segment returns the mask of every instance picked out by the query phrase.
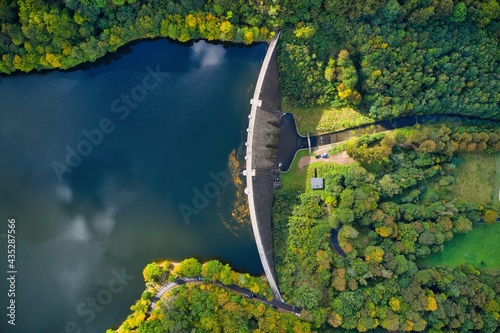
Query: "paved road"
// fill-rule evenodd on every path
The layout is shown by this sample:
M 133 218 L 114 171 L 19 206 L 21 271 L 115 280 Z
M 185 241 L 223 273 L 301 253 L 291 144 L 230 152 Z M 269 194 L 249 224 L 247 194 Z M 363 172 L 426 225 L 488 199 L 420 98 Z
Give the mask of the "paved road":
M 338 239 L 338 235 L 339 231 L 342 226 L 342 223 L 339 223 L 339 225 L 336 229 L 332 229 L 331 232 L 331 238 L 332 244 L 335 250 L 338 254 L 344 258 L 346 258 L 346 255 L 342 248 L 340 246 Z
M 156 306 L 156 302 L 167 292 L 182 285 L 190 283 L 195 284 L 205 283 L 210 284 L 214 284 L 237 293 L 245 297 L 272 307 L 281 312 L 292 313 L 298 316 L 300 316 L 302 309 L 291 305 L 276 299 L 269 301 L 264 297 L 254 293 L 248 289 L 240 287 L 234 284 L 228 285 L 223 285 L 220 281 L 212 282 L 208 282 L 202 281 L 202 277 L 188 277 L 176 279 L 172 282 L 167 282 L 162 286 L 151 300 L 150 308 L 148 308 L 147 315 L 149 316 L 152 310 L 154 310 Z

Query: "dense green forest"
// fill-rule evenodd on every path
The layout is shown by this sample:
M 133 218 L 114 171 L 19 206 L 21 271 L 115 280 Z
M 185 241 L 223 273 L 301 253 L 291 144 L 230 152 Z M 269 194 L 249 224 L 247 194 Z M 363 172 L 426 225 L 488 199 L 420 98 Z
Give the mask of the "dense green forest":
M 284 33 L 279 52 L 282 90 L 285 99 L 294 104 L 304 106 L 317 104 L 350 105 L 375 118 L 387 118 L 395 115 L 441 113 L 472 115 L 488 118 L 497 118 L 500 98 L 500 6 L 498 0 L 404 0 L 378 0 L 362 1 L 340 0 L 311 1 L 283 0 L 264 1 L 196 0 L 165 1 L 159 0 L 140 1 L 136 0 L 66 0 L 54 1 L 32 0 L 0 0 L 0 7 L 0 72 L 7 73 L 55 68 L 69 68 L 85 61 L 93 61 L 130 41 L 143 38 L 166 37 L 181 41 L 203 38 L 208 40 L 241 42 L 249 44 L 255 41 L 268 39 L 279 29 L 294 29 Z
M 482 219 L 493 224 L 498 215 L 495 208 L 471 202 L 462 202 L 454 197 L 452 191 L 455 180 L 453 170 L 460 168 L 463 161 L 456 153 L 481 151 L 485 154 L 500 151 L 500 131 L 473 127 L 459 127 L 455 125 L 425 126 L 363 136 L 351 139 L 345 146 L 349 155 L 358 162 L 347 165 L 334 165 L 318 176 L 325 178 L 325 190 L 301 192 L 283 191 L 276 197 L 274 225 L 275 257 L 280 289 L 287 301 L 308 310 L 313 327 L 319 331 L 336 328 L 360 332 L 380 328 L 391 331 L 447 332 L 496 332 L 500 324 L 500 277 L 468 264 L 455 268 L 417 266 L 419 260 L 446 248 L 446 243 L 458 233 L 467 233 Z M 338 229 L 338 243 L 344 253 L 335 253 L 330 235 L 332 229 Z
M 500 7 L 496 1 L 470 1 L 466 2 L 440 1 L 366 1 L 365 7 L 357 8 L 355 2 L 339 7 L 339 1 L 326 1 L 323 11 L 315 22 L 295 30 L 295 35 L 286 32 L 280 49 L 281 81 L 284 95 L 293 104 L 304 106 L 329 103 L 335 106 L 351 105 L 374 118 L 390 118 L 398 115 L 417 114 L 457 114 L 487 118 L 499 118 L 500 82 L 500 23 Z

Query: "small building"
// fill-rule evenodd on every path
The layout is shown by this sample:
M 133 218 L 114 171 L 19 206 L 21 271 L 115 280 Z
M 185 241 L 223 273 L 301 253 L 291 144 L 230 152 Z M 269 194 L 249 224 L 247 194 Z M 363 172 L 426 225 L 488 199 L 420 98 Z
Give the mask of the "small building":
M 323 189 L 324 187 L 324 179 L 322 178 L 318 178 L 314 177 L 316 178 L 311 178 L 311 189 L 315 190 L 318 189 Z

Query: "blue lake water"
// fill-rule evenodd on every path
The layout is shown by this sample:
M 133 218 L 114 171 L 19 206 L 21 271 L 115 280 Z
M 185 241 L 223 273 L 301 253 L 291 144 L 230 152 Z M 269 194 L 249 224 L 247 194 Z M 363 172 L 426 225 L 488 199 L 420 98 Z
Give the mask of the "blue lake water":
M 66 72 L 54 71 L 41 74 L 23 74 L 0 78 L 0 234 L 2 269 L 7 272 L 7 219 L 16 219 L 16 326 L 8 325 L 5 316 L 8 286 L 4 277 L 0 285 L 2 316 L 0 332 L 60 332 L 77 327 L 83 332 L 103 332 L 126 318 L 132 305 L 144 289 L 142 270 L 147 263 L 159 258 L 180 259 L 193 256 L 203 259 L 218 258 L 241 270 L 256 274 L 263 272 L 249 226 L 235 232 L 230 230 L 238 223 L 231 219 L 231 206 L 235 197 L 235 187 L 225 181 L 229 153 L 242 148 L 253 89 L 266 46 L 243 47 L 214 45 L 203 42 L 183 46 L 166 40 L 153 40 L 128 46 L 94 64 Z

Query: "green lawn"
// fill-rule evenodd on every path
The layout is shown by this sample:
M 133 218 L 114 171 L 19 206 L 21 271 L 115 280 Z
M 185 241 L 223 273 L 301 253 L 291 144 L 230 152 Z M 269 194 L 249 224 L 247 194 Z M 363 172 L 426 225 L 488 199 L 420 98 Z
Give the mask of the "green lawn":
M 303 150 L 298 152 L 294 159 L 292 165 L 287 173 L 282 173 L 280 177 L 282 185 L 282 190 L 297 190 L 304 192 L 310 189 L 310 183 L 309 185 L 310 178 L 314 177 L 314 170 L 317 169 L 318 177 L 323 177 L 328 171 L 340 166 L 339 164 L 332 162 L 331 163 L 319 162 L 312 163 L 305 167 L 301 169 L 298 168 L 298 163 L 301 157 L 309 156 L 309 152 L 307 150 Z
M 300 170 L 298 168 L 298 163 L 301 157 L 308 156 L 309 154 L 308 150 L 304 150 L 297 153 L 289 170 L 287 173 L 282 173 L 280 176 L 283 190 L 292 190 L 297 189 L 304 193 L 305 189 L 306 177 L 306 173 L 307 167 Z
M 489 154 L 484 152 L 476 153 L 463 153 L 458 155 L 466 161 L 454 170 L 456 178 L 454 187 L 451 195 L 456 199 L 465 202 L 477 203 L 481 205 L 495 205 L 499 204 L 498 199 L 498 189 L 494 190 L 495 182 L 495 177 L 496 165 L 497 156 L 493 154 Z M 497 188 L 500 182 L 497 180 Z
M 287 112 L 291 112 L 294 116 L 300 133 L 305 136 L 307 131 L 311 134 L 318 134 L 331 132 L 366 124 L 373 123 L 374 120 L 357 112 L 353 109 L 348 107 L 339 108 L 335 108 L 328 106 L 319 106 L 303 108 L 295 107 L 283 101 L 283 105 L 282 109 Z
M 493 206 L 500 212 L 500 172 L 499 168 L 500 164 L 500 154 L 497 154 L 496 159 L 496 168 L 494 185 L 492 198 L 493 202 Z
M 500 222 L 493 225 L 481 224 L 474 225 L 473 230 L 466 234 L 461 234 L 457 235 L 450 241 L 446 243 L 444 251 L 431 255 L 420 262 L 426 266 L 442 266 L 455 267 L 460 265 L 465 262 L 468 262 L 474 266 L 480 268 L 490 271 L 500 271 Z

